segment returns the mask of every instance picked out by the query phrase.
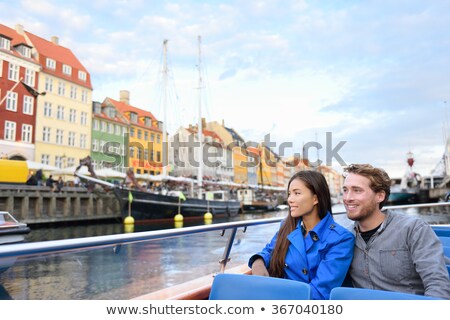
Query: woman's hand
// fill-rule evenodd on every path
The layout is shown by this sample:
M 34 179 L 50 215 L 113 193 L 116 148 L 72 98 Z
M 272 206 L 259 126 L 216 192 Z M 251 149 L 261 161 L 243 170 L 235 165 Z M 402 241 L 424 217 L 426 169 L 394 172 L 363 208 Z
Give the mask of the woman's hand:
M 252 275 L 266 276 L 270 276 L 266 267 L 263 259 L 258 259 L 254 261 L 252 265 Z

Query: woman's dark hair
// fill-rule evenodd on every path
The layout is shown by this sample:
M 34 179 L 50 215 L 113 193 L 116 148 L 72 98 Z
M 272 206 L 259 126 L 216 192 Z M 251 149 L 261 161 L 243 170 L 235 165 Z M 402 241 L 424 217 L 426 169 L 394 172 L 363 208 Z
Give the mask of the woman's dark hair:
M 312 193 L 317 196 L 318 202 L 318 208 L 319 218 L 322 219 L 326 216 L 328 212 L 332 214 L 331 203 L 331 198 L 329 188 L 325 178 L 320 172 L 307 170 L 308 171 L 299 171 L 292 176 L 288 184 L 288 192 L 291 182 L 297 179 L 301 180 Z M 295 230 L 299 221 L 300 217 L 293 218 L 289 213 L 279 231 L 274 249 L 272 255 L 269 268 L 269 276 L 283 278 L 284 276 L 285 258 L 289 245 L 287 237 L 293 230 Z

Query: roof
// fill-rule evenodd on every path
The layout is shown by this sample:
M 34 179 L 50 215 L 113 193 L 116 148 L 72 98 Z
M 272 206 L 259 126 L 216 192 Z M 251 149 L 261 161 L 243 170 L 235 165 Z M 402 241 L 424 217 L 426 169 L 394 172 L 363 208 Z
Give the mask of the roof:
M 7 38 L 11 41 L 11 51 L 9 51 L 4 49 L 0 49 L 0 51 L 6 52 L 22 59 L 38 64 L 38 62 L 36 59 L 24 57 L 22 54 L 15 49 L 15 46 L 20 45 L 25 45 L 28 47 L 32 48 L 27 42 L 24 36 L 20 34 L 14 29 L 8 27 L 2 24 L 0 24 L 0 35 Z
M 204 129 L 202 130 L 203 136 L 208 136 L 213 138 L 214 139 L 215 139 L 220 142 L 218 143 L 223 143 L 223 141 L 220 137 L 219 135 L 218 135 L 213 131 L 208 130 Z M 196 133 L 198 132 L 198 128 L 196 126 L 192 126 L 186 129 L 187 130 L 191 133 Z
M 128 104 L 124 102 L 118 101 L 108 97 L 104 100 L 103 104 L 110 104 L 114 106 L 124 117 L 126 112 L 133 112 L 137 114 L 138 116 L 138 121 L 137 125 L 138 125 L 144 128 L 150 128 L 147 126 L 145 126 L 144 118 L 147 117 L 151 119 L 153 121 L 158 121 L 154 115 L 151 112 L 147 111 L 141 109 Z M 153 127 L 152 128 L 152 129 L 157 131 L 161 131 L 160 129 Z M 131 123 L 130 121 L 130 124 L 135 124 L 136 126 L 136 123 Z
M 245 143 L 244 139 L 233 129 L 232 128 L 224 127 L 231 135 L 234 141 L 239 141 Z
M 44 39 L 25 30 L 25 34 L 26 34 L 39 55 L 39 61 L 43 67 L 43 71 L 47 73 L 52 74 L 57 77 L 62 78 L 82 86 L 92 89 L 92 86 L 89 72 L 87 70 L 73 53 L 71 50 L 60 45 Z M 57 65 L 55 70 L 46 67 L 46 58 L 50 58 L 56 61 Z M 67 75 L 62 72 L 62 64 L 72 67 L 72 75 Z M 82 71 L 86 73 L 86 81 L 83 81 L 78 78 L 78 71 Z

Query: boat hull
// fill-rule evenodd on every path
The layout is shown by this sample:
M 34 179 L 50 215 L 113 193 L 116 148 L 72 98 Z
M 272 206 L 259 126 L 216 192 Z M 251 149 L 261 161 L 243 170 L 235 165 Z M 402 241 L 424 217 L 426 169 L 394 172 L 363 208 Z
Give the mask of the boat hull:
M 260 212 L 275 211 L 276 209 L 277 204 L 275 203 L 261 202 L 252 202 L 254 203 L 245 204 L 244 202 L 243 207 L 243 211 L 246 213 Z
M 179 201 L 178 196 L 171 196 L 132 190 L 131 193 L 133 198 L 131 204 L 131 216 L 136 220 L 172 219 L 175 215 L 179 213 L 185 217 L 199 217 L 203 218 L 204 214 L 208 212 L 215 216 L 236 216 L 242 209 L 239 201 L 226 201 L 208 200 L 191 198 L 187 198 L 183 201 Z M 122 217 L 129 216 L 129 194 L 130 190 L 115 188 L 114 192 L 120 204 Z
M 417 203 L 419 199 L 418 198 L 418 194 L 416 193 L 402 192 L 395 192 L 391 193 L 388 200 L 388 204 L 393 205 L 410 204 Z

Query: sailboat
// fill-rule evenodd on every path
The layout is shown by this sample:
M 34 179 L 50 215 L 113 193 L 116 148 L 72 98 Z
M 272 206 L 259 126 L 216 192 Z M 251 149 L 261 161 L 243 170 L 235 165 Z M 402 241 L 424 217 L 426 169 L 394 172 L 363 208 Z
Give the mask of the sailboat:
M 132 171 L 128 171 L 128 176 L 135 186 L 135 189 L 116 187 L 113 190 L 116 196 L 119 201 L 122 212 L 124 218 L 130 215 L 136 220 L 148 220 L 172 218 L 179 212 L 183 217 L 204 217 L 205 213 L 210 213 L 214 216 L 236 216 L 241 210 L 241 205 L 240 201 L 228 199 L 228 193 L 223 191 L 216 191 L 212 197 L 210 193 L 206 198 L 202 188 L 203 184 L 202 178 L 203 174 L 202 167 L 203 163 L 199 160 L 199 165 L 197 178 L 198 194 L 196 198 L 185 196 L 182 192 L 172 191 L 166 194 L 160 194 L 149 192 L 139 186 Z M 164 40 L 164 66 L 163 70 L 164 78 L 164 83 L 167 84 L 167 40 Z M 203 140 L 202 131 L 201 106 L 201 100 L 199 97 L 199 114 L 198 139 L 202 144 Z M 199 45 L 199 93 L 202 87 L 201 69 L 201 51 L 200 49 L 201 39 L 200 35 L 198 39 Z M 163 159 L 167 159 L 166 130 L 164 126 L 163 134 Z M 164 165 L 162 179 L 167 178 L 166 173 L 166 168 Z M 163 125 L 165 126 L 166 120 L 164 119 Z M 198 151 L 202 152 L 201 146 Z M 199 159 L 203 159 L 201 155 Z

